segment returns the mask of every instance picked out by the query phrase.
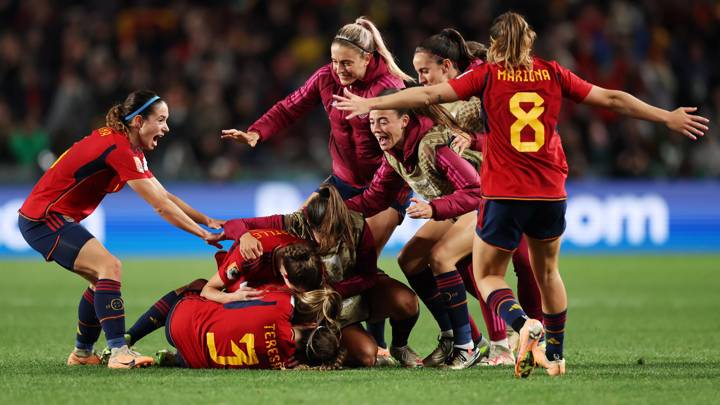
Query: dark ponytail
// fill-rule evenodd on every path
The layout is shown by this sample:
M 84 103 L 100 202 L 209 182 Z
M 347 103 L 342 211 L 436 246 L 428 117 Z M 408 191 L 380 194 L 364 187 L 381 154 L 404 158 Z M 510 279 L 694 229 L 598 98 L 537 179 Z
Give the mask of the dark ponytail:
M 354 249 L 357 242 L 353 233 L 353 223 L 348 209 L 344 201 L 335 187 L 329 184 L 322 184 L 319 189 L 317 195 L 314 196 L 303 210 L 306 219 L 310 228 L 323 236 L 318 242 L 321 253 L 333 248 L 340 242 L 344 242 L 347 248 Z
M 438 63 L 442 63 L 442 60 L 447 59 L 451 61 L 456 69 L 461 72 L 465 71 L 475 59 L 480 59 L 485 60 L 487 52 L 487 48 L 482 44 L 474 41 L 466 41 L 458 31 L 450 28 L 445 28 L 440 33 L 432 36 L 426 39 L 416 48 L 415 53 L 424 52 L 438 57 Z
M 287 274 L 288 281 L 300 291 L 308 291 L 317 289 L 321 287 L 323 283 L 324 267 L 322 261 L 318 255 L 316 249 L 305 242 L 301 242 L 279 248 L 276 253 L 281 260 Z
M 106 126 L 110 127 L 120 132 L 129 133 L 128 120 L 125 119 L 134 113 L 146 119 L 154 110 L 154 105 L 161 101 L 155 92 L 148 90 L 138 90 L 129 94 L 123 103 L 115 105 L 109 109 L 106 115 Z M 146 106 L 145 106 L 151 99 L 156 99 Z

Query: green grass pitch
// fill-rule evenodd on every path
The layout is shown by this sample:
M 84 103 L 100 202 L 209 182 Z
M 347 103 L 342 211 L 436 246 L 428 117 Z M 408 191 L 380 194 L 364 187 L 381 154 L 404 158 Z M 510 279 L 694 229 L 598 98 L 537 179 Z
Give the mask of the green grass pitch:
M 38 260 L 0 261 L 0 403 L 104 403 L 133 404 L 144 403 L 286 403 L 476 403 L 710 403 L 718 400 L 720 381 L 720 256 L 666 256 L 620 256 L 562 257 L 561 269 L 569 294 L 569 320 L 566 337 L 567 376 L 553 380 L 539 371 L 526 380 L 515 380 L 510 369 L 472 369 L 459 372 L 393 369 L 347 370 L 329 372 L 188 370 L 155 368 L 125 371 L 102 368 L 68 368 L 63 364 L 73 344 L 77 305 L 85 284 L 56 265 Z M 128 326 L 161 295 L 193 279 L 210 275 L 214 265 L 212 258 L 125 260 L 123 286 Z M 434 347 L 436 331 L 429 313 L 424 311 L 411 337 L 411 345 L 423 355 Z M 168 346 L 162 332 L 156 332 L 138 344 L 138 350 L 148 354 Z M 384 260 L 381 266 L 397 278 L 400 272 L 392 260 Z M 477 303 L 471 299 L 471 310 L 482 323 Z

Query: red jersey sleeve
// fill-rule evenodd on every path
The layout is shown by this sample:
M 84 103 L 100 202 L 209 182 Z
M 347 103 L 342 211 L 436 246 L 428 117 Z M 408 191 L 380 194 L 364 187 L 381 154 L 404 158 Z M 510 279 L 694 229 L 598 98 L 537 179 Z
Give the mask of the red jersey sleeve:
M 561 85 L 563 96 L 572 100 L 577 103 L 582 102 L 587 96 L 592 88 L 592 84 L 582 79 L 569 70 L 562 66 L 556 62 L 552 62 L 555 68 Z
M 226 236 L 232 240 L 236 240 L 252 229 L 274 229 L 283 230 L 284 228 L 283 215 L 272 215 L 272 216 L 249 218 L 239 218 L 230 220 L 225 223 L 223 227 Z
M 455 190 L 452 194 L 434 199 L 430 204 L 433 209 L 433 219 L 438 220 L 442 220 L 453 218 L 476 209 L 480 203 L 481 195 L 480 179 L 477 171 L 470 163 L 446 146 L 440 146 L 436 152 L 436 166 L 440 172 L 445 174 L 446 178 L 452 183 Z
M 317 71 L 299 88 L 293 92 L 284 99 L 278 102 L 267 112 L 248 128 L 248 131 L 258 132 L 261 140 L 265 140 L 286 128 L 292 124 L 300 117 L 308 112 L 320 103 L 319 79 L 321 75 L 325 74 L 328 68 L 325 66 Z
M 483 64 L 463 73 L 455 78 L 450 80 L 449 83 L 457 95 L 460 100 L 467 100 L 474 96 L 480 97 L 484 86 L 488 70 L 487 68 L 488 64 Z
M 147 162 L 143 154 L 135 154 L 129 149 L 118 145 L 118 147 L 111 151 L 106 158 L 106 162 L 118 175 L 121 181 L 127 182 L 126 181 L 153 177 L 147 166 Z
M 338 282 L 332 285 L 335 290 L 341 295 L 343 299 L 357 295 L 374 286 L 377 281 L 378 274 L 377 269 L 377 255 L 373 236 L 366 222 L 363 231 L 362 236 L 357 248 L 356 255 L 356 271 L 357 275 Z
M 388 208 L 397 198 L 405 183 L 401 176 L 388 164 L 385 158 L 383 158 L 381 165 L 375 173 L 370 185 L 363 193 L 352 198 L 346 201 L 346 205 L 352 210 L 362 213 L 367 218 L 371 217 L 380 212 Z

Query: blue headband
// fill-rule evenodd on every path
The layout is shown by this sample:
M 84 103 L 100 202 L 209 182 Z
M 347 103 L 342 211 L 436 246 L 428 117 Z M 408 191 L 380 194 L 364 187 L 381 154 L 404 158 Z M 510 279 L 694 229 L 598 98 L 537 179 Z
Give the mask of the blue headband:
M 156 95 L 148 100 L 148 101 L 136 110 L 124 118 L 125 121 L 129 121 L 137 115 L 143 111 L 150 105 L 159 99 L 160 99 L 160 97 Z

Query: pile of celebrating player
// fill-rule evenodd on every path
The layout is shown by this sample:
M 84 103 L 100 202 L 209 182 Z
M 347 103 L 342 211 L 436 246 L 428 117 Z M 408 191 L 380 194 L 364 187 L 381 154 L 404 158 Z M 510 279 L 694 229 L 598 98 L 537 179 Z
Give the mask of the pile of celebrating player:
M 657 122 L 694 140 L 705 133 L 708 121 L 686 106 L 670 112 L 647 104 L 624 92 L 600 88 L 584 81 L 560 65 L 531 55 L 536 34 L 522 16 L 508 11 L 494 20 L 488 49 L 449 28 L 424 40 L 416 49 L 413 62 L 421 86 L 401 90 L 412 78 L 399 69 L 375 25 L 362 17 L 340 29 L 330 45 L 331 62 L 317 70 L 302 87 L 280 101 L 246 130 L 222 130 L 222 138 L 254 145 L 279 133 L 321 103 L 329 117 L 332 172 L 296 213 L 221 221 L 206 216 L 163 188 L 149 169 L 143 151 L 152 150 L 168 131 L 169 107 L 157 94 L 137 90 L 107 113 L 107 125 L 72 145 L 39 180 L 19 212 L 19 226 L 26 241 L 49 261 L 54 261 L 90 282 L 79 303 L 76 343 L 67 365 L 96 365 L 103 361 L 93 350 L 102 330 L 108 342 L 107 365 L 112 368 L 135 368 L 153 364 L 197 368 L 327 368 L 397 364 L 406 367 L 440 367 L 457 370 L 475 366 L 514 366 L 515 376 L 525 377 L 539 365 L 552 377 L 566 373 L 563 348 L 568 299 L 558 269 L 560 238 L 565 228 L 567 165 L 556 126 L 563 99 L 608 108 L 631 117 Z M 120 262 L 80 224 L 107 194 L 118 191 L 127 183 L 168 222 L 217 246 L 221 240 L 233 240 L 232 247 L 215 255 L 217 271 L 209 280 L 198 279 L 163 296 L 126 332 Z M 405 216 L 428 219 L 402 250 L 397 261 L 410 287 L 378 270 L 377 256 Z M 418 297 L 438 324 L 437 347 L 422 357 L 407 342 L 419 315 Z M 177 352 L 161 351 L 155 360 L 131 350 L 134 343 L 162 326 Z M 468 293 L 479 301 L 488 335 L 485 339 L 468 312 Z M 504 279 L 511 258 L 518 279 L 517 298 Z M 385 319 L 389 319 L 392 337 L 389 348 L 385 341 Z M 223 230 L 213 234 L 199 225 Z

